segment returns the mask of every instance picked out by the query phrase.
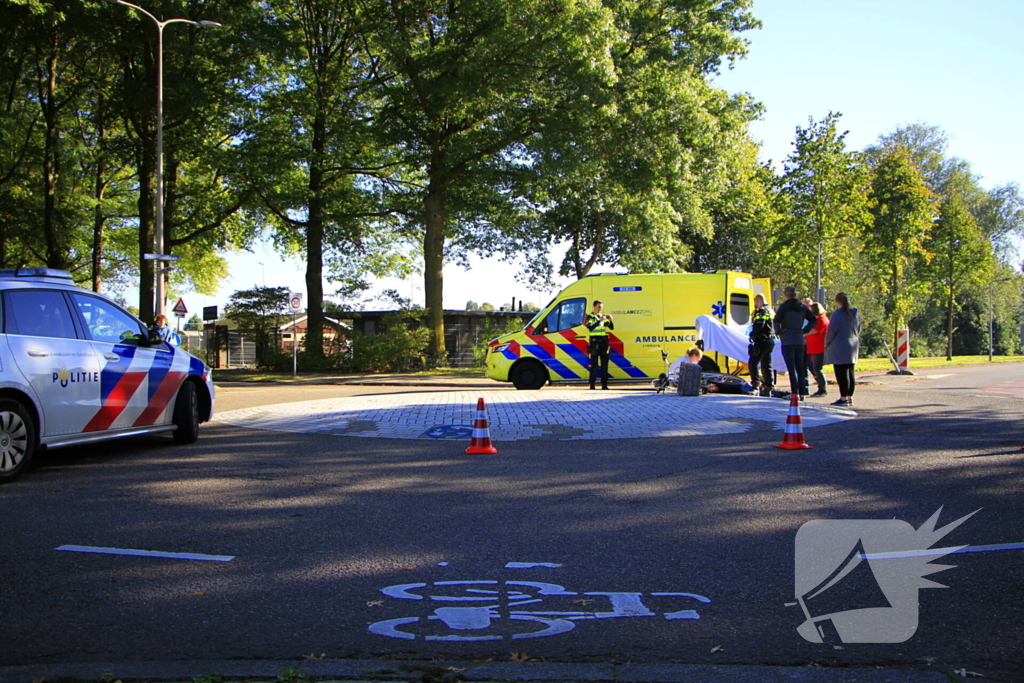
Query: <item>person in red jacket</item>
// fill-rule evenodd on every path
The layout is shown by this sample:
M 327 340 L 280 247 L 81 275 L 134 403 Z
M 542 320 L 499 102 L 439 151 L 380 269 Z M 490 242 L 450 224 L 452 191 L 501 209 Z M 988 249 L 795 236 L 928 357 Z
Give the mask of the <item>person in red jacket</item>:
M 818 302 L 813 302 L 810 308 L 817 321 L 811 330 L 806 333 L 805 338 L 809 372 L 816 382 L 818 391 L 810 397 L 827 397 L 827 384 L 822 370 L 824 358 L 825 337 L 829 324 L 829 319 L 824 305 Z

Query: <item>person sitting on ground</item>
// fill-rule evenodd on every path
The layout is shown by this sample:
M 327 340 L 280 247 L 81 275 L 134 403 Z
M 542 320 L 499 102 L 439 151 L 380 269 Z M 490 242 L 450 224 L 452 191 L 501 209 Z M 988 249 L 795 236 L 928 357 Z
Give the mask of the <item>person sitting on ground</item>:
M 695 346 L 687 351 L 685 358 L 679 369 L 678 388 L 678 395 L 695 396 L 702 393 L 717 392 L 717 386 L 705 384 L 702 380 L 703 371 L 701 367 L 702 351 Z
M 705 347 L 703 340 L 697 340 L 696 347 L 702 354 L 700 359 L 699 364 L 704 372 L 708 372 L 721 373 L 720 367 L 715 360 L 704 354 L 703 356 Z

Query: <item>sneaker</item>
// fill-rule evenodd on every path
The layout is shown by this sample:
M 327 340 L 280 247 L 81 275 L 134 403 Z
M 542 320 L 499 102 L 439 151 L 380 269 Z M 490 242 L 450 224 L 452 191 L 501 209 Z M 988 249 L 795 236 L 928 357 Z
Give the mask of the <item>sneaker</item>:
M 850 405 L 850 400 L 845 398 L 841 398 L 836 401 L 832 402 L 831 405 L 840 406 L 845 406 Z
M 824 390 L 820 390 L 810 396 L 813 398 L 819 398 L 827 396 L 827 391 Z

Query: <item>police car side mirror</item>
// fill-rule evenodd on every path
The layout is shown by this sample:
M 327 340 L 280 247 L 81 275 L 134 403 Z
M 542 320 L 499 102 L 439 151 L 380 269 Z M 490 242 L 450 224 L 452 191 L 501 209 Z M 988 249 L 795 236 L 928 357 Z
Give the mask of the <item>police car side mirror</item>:
M 162 340 L 156 327 L 147 327 L 148 337 L 148 341 L 149 345 L 156 345 L 162 343 Z

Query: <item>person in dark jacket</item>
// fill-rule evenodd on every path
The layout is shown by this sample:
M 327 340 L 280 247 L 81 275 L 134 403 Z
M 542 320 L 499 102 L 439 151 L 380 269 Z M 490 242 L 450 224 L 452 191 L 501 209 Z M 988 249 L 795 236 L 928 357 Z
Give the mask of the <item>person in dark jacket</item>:
M 720 367 L 715 360 L 705 354 L 705 348 L 703 340 L 696 340 L 696 347 L 702 354 L 699 361 L 699 364 L 703 372 L 721 373 Z
M 773 386 L 772 355 L 775 345 L 775 338 L 773 326 L 773 311 L 766 305 L 763 295 L 757 293 L 754 298 L 755 309 L 753 313 L 749 336 L 748 363 L 751 383 L 754 393 L 758 392 L 759 383 L 762 388 L 761 395 L 770 397 Z
M 782 346 L 782 351 L 790 378 L 791 393 L 798 394 L 802 400 L 809 394 L 809 387 L 807 367 L 805 334 L 818 322 L 811 310 L 798 300 L 795 287 L 789 285 L 785 290 L 785 299 L 778 309 L 774 318 L 774 327 Z

